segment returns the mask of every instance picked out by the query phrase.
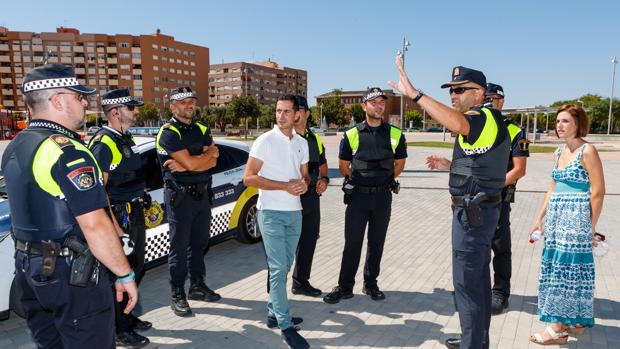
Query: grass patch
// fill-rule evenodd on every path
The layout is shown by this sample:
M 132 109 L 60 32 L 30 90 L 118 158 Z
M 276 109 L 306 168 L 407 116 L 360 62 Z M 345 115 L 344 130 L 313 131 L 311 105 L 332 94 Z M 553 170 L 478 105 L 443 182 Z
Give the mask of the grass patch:
M 410 146 L 424 147 L 443 148 L 453 148 L 453 143 L 447 142 L 429 141 L 424 142 L 408 142 L 407 145 Z M 557 148 L 557 146 L 546 146 L 530 145 L 529 149 L 531 153 L 553 153 Z

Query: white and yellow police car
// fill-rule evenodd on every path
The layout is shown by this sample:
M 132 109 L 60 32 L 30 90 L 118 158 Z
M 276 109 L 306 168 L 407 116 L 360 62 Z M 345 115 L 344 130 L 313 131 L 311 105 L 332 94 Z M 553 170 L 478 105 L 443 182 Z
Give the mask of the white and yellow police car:
M 244 186 L 242 179 L 249 152 L 248 146 L 242 142 L 227 140 L 215 140 L 219 150 L 219 156 L 216 167 L 211 169 L 213 194 L 212 221 L 210 229 L 210 244 L 219 242 L 228 238 L 233 237 L 244 243 L 255 243 L 262 239 L 256 220 L 256 205 L 258 194 L 256 188 Z M 148 189 L 153 203 L 149 209 L 144 211 L 147 228 L 146 234 L 145 263 L 148 268 L 166 261 L 169 250 L 169 237 L 163 197 L 163 181 L 155 147 L 155 138 L 136 136 L 135 140 L 142 159 Z M 8 318 L 11 310 L 20 316 L 24 315 L 13 285 L 14 271 L 14 250 L 13 241 L 9 234 L 10 212 L 6 196 L 0 203 L 0 320 Z M 3 181 L 0 181 L 0 195 L 5 194 Z

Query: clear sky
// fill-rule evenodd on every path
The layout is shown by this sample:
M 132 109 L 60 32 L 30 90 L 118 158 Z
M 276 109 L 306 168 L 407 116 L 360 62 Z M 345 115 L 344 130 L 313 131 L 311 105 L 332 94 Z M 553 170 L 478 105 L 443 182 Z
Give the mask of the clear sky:
M 307 70 L 309 79 L 308 95 L 311 103 L 315 103 L 314 97 L 335 88 L 350 89 L 363 89 L 369 86 L 388 88 L 387 80 L 397 79 L 394 57 L 405 35 L 412 45 L 406 55 L 406 67 L 416 86 L 442 101 L 448 102 L 447 91 L 439 88 L 442 83 L 449 80 L 452 66 L 461 65 L 485 71 L 488 81 L 503 84 L 507 97 L 506 107 L 545 105 L 561 99 L 572 99 L 589 92 L 609 97 L 611 86 L 612 57 L 620 54 L 620 0 L 601 0 L 579 1 L 574 0 L 466 1 L 340 1 L 336 0 L 294 1 L 233 1 L 158 1 L 38 1 L 6 1 L 1 5 L 0 24 L 12 30 L 42 32 L 55 30 L 56 26 L 76 27 L 83 33 L 134 34 L 152 34 L 157 28 L 181 41 L 210 47 L 211 63 L 273 59 L 281 65 Z

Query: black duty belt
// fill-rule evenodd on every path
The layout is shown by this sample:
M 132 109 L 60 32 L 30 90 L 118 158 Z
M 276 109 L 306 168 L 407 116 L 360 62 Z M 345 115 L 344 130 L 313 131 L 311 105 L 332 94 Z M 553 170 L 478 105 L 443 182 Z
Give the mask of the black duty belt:
M 391 191 L 389 183 L 388 185 L 378 186 L 363 186 L 355 185 L 353 191 L 356 192 L 368 194 L 369 193 L 378 193 Z
M 467 195 L 463 196 L 452 196 L 452 202 L 454 206 L 461 207 L 465 207 L 467 206 L 467 202 L 468 200 L 473 198 L 475 196 L 471 195 Z M 491 206 L 500 202 L 501 202 L 502 198 L 501 194 L 497 194 L 497 195 L 488 196 L 482 201 L 478 203 L 482 206 Z
M 44 252 L 47 247 L 43 243 L 39 242 L 28 241 L 16 240 L 15 248 L 17 250 L 33 256 L 43 256 Z M 57 256 L 65 257 L 71 255 L 72 253 L 70 249 L 66 247 L 62 247 L 61 243 L 57 243 Z

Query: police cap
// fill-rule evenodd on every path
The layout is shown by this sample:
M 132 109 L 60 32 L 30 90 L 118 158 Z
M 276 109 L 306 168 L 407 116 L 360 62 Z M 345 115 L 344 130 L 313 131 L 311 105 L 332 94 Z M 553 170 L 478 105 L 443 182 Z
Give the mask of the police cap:
M 83 95 L 88 95 L 93 94 L 98 91 L 94 88 L 93 88 L 80 84 L 74 73 L 74 69 L 70 66 L 59 64 L 44 64 L 46 65 L 39 66 L 26 73 L 22 86 L 22 92 L 25 93 L 41 90 L 50 89 L 58 89 L 63 88 L 68 89 Z
M 129 93 L 129 89 L 125 88 L 118 89 L 112 90 L 103 95 L 101 105 L 116 105 L 137 106 L 142 106 L 143 102 L 133 99 Z
M 489 96 L 497 95 L 503 98 L 505 97 L 503 89 L 501 85 L 491 83 L 487 83 L 485 95 L 488 97 Z
M 189 98 L 193 98 L 195 99 L 197 98 L 195 92 L 189 87 L 178 87 L 180 88 L 173 89 L 170 93 L 170 100 L 172 101 L 181 100 Z
M 378 87 L 373 87 L 367 89 L 363 97 L 363 102 L 365 102 L 373 100 L 378 97 L 383 97 L 381 98 L 387 99 L 387 97 L 383 91 Z
M 461 66 L 457 66 L 453 68 L 452 75 L 452 80 L 442 85 L 441 84 L 441 88 L 446 88 L 467 83 L 469 82 L 477 84 L 486 89 L 487 83 L 486 78 L 484 74 L 480 71 Z

